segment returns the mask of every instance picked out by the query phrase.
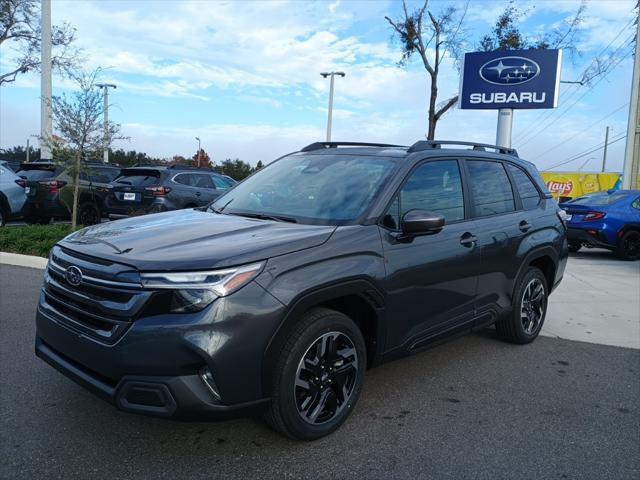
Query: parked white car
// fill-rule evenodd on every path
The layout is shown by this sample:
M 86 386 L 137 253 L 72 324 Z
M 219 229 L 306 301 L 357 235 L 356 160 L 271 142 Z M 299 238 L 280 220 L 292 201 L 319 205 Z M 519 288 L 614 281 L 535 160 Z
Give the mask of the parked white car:
M 24 185 L 24 180 L 12 171 L 8 166 L 7 162 L 0 160 L 0 227 L 5 225 L 7 221 L 20 215 L 26 200 L 26 195 Z

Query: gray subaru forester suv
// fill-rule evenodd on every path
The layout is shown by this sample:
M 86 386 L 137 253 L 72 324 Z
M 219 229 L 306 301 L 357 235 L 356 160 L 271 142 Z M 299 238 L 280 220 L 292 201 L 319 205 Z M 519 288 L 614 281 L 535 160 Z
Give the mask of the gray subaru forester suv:
M 380 363 L 420 351 L 445 338 L 495 325 L 499 337 L 521 345 L 536 339 L 546 318 L 548 297 L 561 280 L 567 259 L 566 229 L 557 207 L 532 164 L 519 158 L 514 150 L 494 146 L 456 142 L 420 141 L 409 147 L 375 144 L 315 143 L 277 160 L 221 195 L 208 208 L 168 212 L 95 225 L 72 234 L 52 248 L 37 309 L 36 354 L 61 372 L 124 411 L 167 417 L 222 418 L 260 410 L 275 429 L 295 439 L 313 440 L 333 432 L 348 418 L 360 395 L 366 370 Z

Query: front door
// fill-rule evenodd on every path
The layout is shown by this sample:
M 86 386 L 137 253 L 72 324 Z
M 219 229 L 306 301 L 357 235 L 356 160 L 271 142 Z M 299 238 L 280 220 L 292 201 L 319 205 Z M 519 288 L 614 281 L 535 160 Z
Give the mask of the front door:
M 470 328 L 474 313 L 480 257 L 475 243 L 474 224 L 465 208 L 461 170 L 458 159 L 443 159 L 427 161 L 417 166 L 411 173 L 390 206 L 382 222 L 381 230 L 387 275 L 386 282 L 388 327 L 387 350 L 418 346 L 438 334 L 452 330 Z M 401 219 L 405 213 L 414 209 L 419 209 L 441 214 L 445 217 L 445 226 L 439 233 L 414 237 L 409 241 L 398 241 Z

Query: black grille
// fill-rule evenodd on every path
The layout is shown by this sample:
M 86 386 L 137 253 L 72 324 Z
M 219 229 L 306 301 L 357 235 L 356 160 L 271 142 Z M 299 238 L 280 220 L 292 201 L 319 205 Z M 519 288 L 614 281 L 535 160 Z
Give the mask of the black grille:
M 142 290 L 140 284 L 135 282 L 138 273 L 127 265 L 114 263 L 80 254 L 55 246 L 45 275 L 43 291 L 45 302 L 41 307 L 50 316 L 76 331 L 109 343 L 117 341 L 141 312 L 152 292 Z M 76 266 L 84 273 L 80 285 L 72 285 L 66 278 L 65 271 L 70 266 Z

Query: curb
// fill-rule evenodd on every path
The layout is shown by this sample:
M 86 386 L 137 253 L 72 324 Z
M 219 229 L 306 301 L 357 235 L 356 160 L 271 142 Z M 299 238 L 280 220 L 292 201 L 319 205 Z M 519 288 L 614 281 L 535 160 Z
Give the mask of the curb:
M 46 258 L 35 256 L 26 255 L 4 252 L 0 252 L 0 264 L 17 266 L 45 270 L 48 261 Z

